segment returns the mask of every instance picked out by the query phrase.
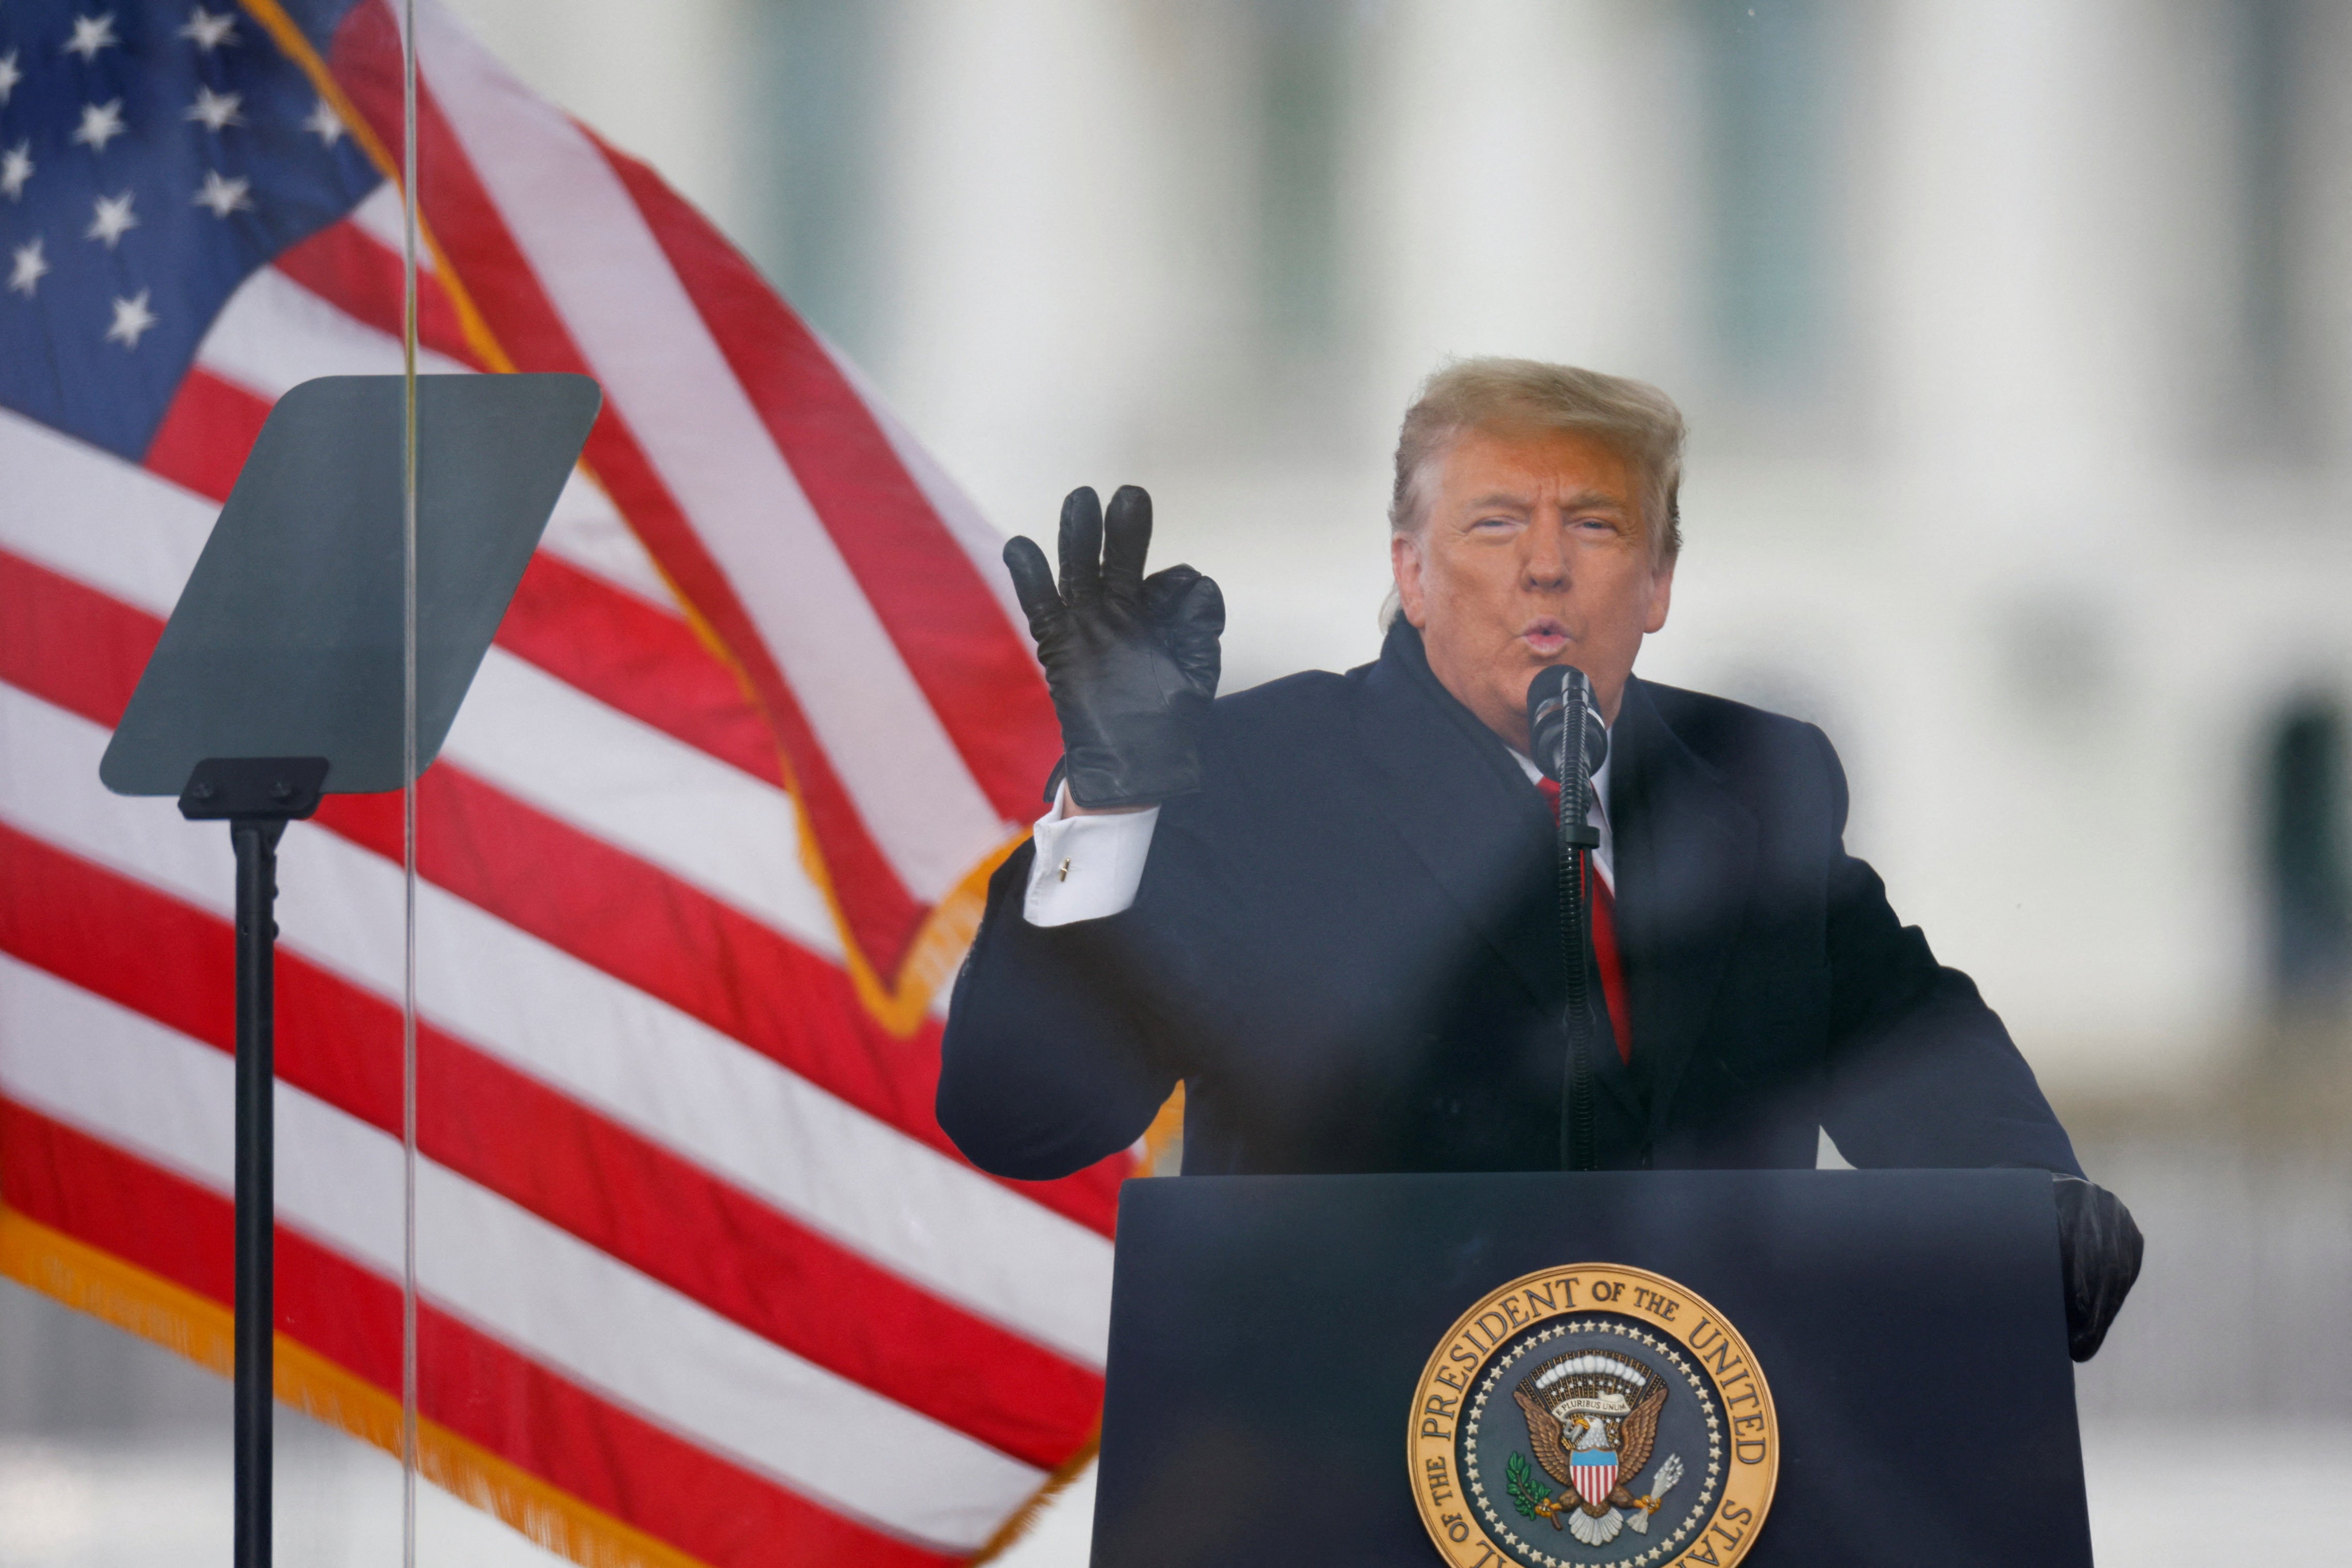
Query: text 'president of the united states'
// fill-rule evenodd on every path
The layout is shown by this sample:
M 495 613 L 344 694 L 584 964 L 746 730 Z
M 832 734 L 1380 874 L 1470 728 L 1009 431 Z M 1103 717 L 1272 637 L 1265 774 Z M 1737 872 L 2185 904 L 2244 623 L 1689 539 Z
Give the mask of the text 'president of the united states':
M 1059 585 L 1034 544 L 1016 538 L 1005 552 L 1057 706 L 1066 751 L 1034 838 L 999 870 L 946 1027 L 939 1120 L 978 1166 L 1013 1178 L 1053 1178 L 1132 1145 L 1181 1081 L 1186 1174 L 1516 1171 L 1560 1167 L 1568 988 L 1553 807 L 1531 750 L 1527 694 L 1538 671 L 1561 664 L 1584 672 L 1609 742 L 1594 783 L 1584 981 L 1605 1016 L 1591 1064 L 1587 1164 L 1604 1169 L 1812 1166 L 1822 1128 L 1857 1166 L 2040 1166 L 2056 1175 L 2074 1351 L 2093 1352 L 2137 1270 L 2140 1238 L 2118 1202 L 2084 1181 L 2069 1140 L 1997 1014 L 1894 913 L 1879 876 L 1843 848 L 1848 786 L 1831 742 L 1814 726 L 1633 674 L 1643 639 L 1665 624 L 1679 547 L 1683 418 L 1656 388 L 1572 367 L 1485 359 L 1442 369 L 1406 414 L 1396 455 L 1391 544 L 1398 607 L 1377 660 L 1343 674 L 1309 671 L 1217 699 L 1222 601 L 1214 582 L 1182 566 L 1145 576 L 1151 507 L 1140 489 L 1072 494 L 1061 517 Z

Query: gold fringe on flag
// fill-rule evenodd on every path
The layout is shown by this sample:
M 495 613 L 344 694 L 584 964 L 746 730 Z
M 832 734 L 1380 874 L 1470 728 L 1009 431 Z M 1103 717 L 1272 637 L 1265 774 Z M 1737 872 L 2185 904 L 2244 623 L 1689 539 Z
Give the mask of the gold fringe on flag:
M 994 1562 L 1028 1534 L 1044 1512 L 1097 1457 L 1099 1440 L 1099 1420 L 1081 1448 L 1052 1473 L 1035 1493 L 999 1528 L 976 1555 L 968 1561 L 972 1568 Z
M 233 1313 L 227 1308 L 24 1216 L 0 1207 L 0 1274 L 227 1377 L 234 1368 Z M 701 1562 L 610 1516 L 434 1422 L 418 1420 L 418 1472 L 435 1484 L 514 1528 L 542 1547 L 586 1568 L 707 1568 Z M 399 1457 L 402 1411 L 397 1398 L 281 1333 L 276 1336 L 274 1364 L 277 1397 L 305 1414 Z

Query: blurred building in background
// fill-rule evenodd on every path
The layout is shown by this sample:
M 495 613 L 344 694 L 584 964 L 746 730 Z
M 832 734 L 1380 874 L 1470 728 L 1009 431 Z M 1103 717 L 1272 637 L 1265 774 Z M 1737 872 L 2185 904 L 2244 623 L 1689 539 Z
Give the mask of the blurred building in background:
M 1345 668 L 1376 651 L 1389 445 L 1417 381 L 1446 355 L 1502 352 L 1566 360 L 1654 380 L 1685 403 L 1693 429 L 1678 605 L 1643 670 L 1820 720 L 1839 744 L 1855 785 L 1853 838 L 1948 957 L 1977 975 L 2055 1092 L 2071 1100 L 2195 1094 L 2267 1047 L 2336 1052 L 2352 962 L 2341 714 L 2352 669 L 2352 213 L 2336 172 L 2352 146 L 2352 11 L 2304 0 L 1974 0 L 1889 4 L 1618 0 L 1019 0 L 1003 5 L 803 0 L 463 0 L 458 8 L 534 83 L 679 181 L 883 387 L 1004 528 L 1045 531 L 1070 485 L 1144 482 L 1158 497 L 1163 550 L 1219 576 L 1230 601 L 1229 689 L 1307 665 Z
M 1346 669 L 1377 652 L 1391 444 L 1418 380 L 1447 356 L 1498 352 L 1573 361 L 1654 381 L 1685 404 L 1692 427 L 1676 606 L 1641 671 L 1819 721 L 1853 782 L 1850 844 L 1885 874 L 1895 905 L 1980 985 L 2151 1239 L 2147 1280 L 2083 1385 L 2086 1418 L 2158 1417 L 2180 1409 L 2332 1423 L 2333 1485 L 2352 1472 L 2352 1355 L 2327 1329 L 2352 1291 L 2352 848 L 2345 750 L 2352 669 L 2352 7 L 2312 0 L 450 0 L 516 71 L 700 202 L 819 328 L 847 348 L 1002 528 L 1045 536 L 1067 487 L 1141 482 L 1158 501 L 1160 564 L 1188 559 L 1226 589 L 1228 690 L 1307 666 Z

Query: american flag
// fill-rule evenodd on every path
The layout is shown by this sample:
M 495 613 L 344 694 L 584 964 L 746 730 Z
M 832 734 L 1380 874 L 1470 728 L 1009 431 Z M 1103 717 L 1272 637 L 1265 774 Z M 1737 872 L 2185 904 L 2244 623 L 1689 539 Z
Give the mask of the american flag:
M 447 745 L 419 789 L 420 1447 L 426 1473 L 583 1563 L 934 1564 L 985 1554 L 1028 1500 L 1085 1458 L 1100 1402 L 1115 1193 L 1129 1160 L 1034 1186 L 993 1180 L 961 1161 L 934 1123 L 938 989 L 969 936 L 983 876 L 1016 840 L 1059 742 L 985 523 L 857 375 L 660 179 L 521 88 L 436 8 L 419 7 L 423 371 L 574 371 L 601 382 L 605 410 Z M 244 5 L 9 0 L 0 20 L 0 1270 L 225 1371 L 231 1281 L 231 873 L 227 835 L 98 785 L 99 756 L 272 400 L 309 377 L 400 368 L 400 23 L 389 0 L 246 0 Z M 398 798 L 338 797 L 282 845 L 278 997 L 278 1378 L 281 1396 L 379 1443 L 396 1442 L 400 1368 L 400 820 Z

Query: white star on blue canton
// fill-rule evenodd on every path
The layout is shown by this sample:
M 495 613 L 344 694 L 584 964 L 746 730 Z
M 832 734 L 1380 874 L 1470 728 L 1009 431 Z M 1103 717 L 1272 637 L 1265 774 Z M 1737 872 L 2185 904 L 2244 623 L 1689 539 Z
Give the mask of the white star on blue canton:
M 103 152 L 109 141 L 128 131 L 121 112 L 122 99 L 118 98 L 103 105 L 85 105 L 82 110 L 80 125 L 72 134 L 70 140 L 73 143 L 89 145 L 95 152 Z
M 114 33 L 114 13 L 107 12 L 94 17 L 76 16 L 72 37 L 63 47 L 63 52 L 80 55 L 86 63 L 93 60 L 99 52 L 107 47 L 120 46 L 121 40 Z
M 138 220 L 132 211 L 133 193 L 126 191 L 117 197 L 110 198 L 101 196 L 95 199 L 93 222 L 86 232 L 86 237 L 102 241 L 110 250 L 114 248 L 123 233 L 138 225 Z
M 192 12 L 187 21 L 177 32 L 176 36 L 192 40 L 201 52 L 206 53 L 222 45 L 235 46 L 239 42 L 235 32 L 236 18 L 233 13 L 213 14 L 197 5 Z
M 242 94 L 236 93 L 217 93 L 207 87 L 199 87 L 195 99 L 183 116 L 185 120 L 200 123 L 212 131 L 218 132 L 229 125 L 244 123 L 240 110 Z
M 20 200 L 25 185 L 35 171 L 35 165 L 29 155 L 29 139 L 21 140 L 16 146 L 0 152 L 0 193 L 13 202 Z
M 332 147 L 345 132 L 344 122 L 327 100 L 320 97 L 311 113 L 301 122 L 303 130 L 318 136 L 325 146 Z
M 12 49 L 4 55 L 0 55 L 0 107 L 7 103 L 15 87 L 23 79 L 23 72 L 18 64 L 18 51 Z
M 157 319 L 149 308 L 150 290 L 142 290 L 130 299 L 117 298 L 113 300 L 113 320 L 104 337 L 107 341 L 121 341 L 127 349 L 135 350 L 139 337 L 156 324 Z
M 37 235 L 26 244 L 15 247 L 12 253 L 14 264 L 7 287 L 9 291 L 21 293 L 30 298 L 35 295 L 38 280 L 51 269 L 44 256 L 42 237 Z
M 225 178 L 217 170 L 207 171 L 203 187 L 194 197 L 194 204 L 209 209 L 218 217 L 226 219 L 233 211 L 250 208 L 249 192 L 250 183 L 247 177 Z

